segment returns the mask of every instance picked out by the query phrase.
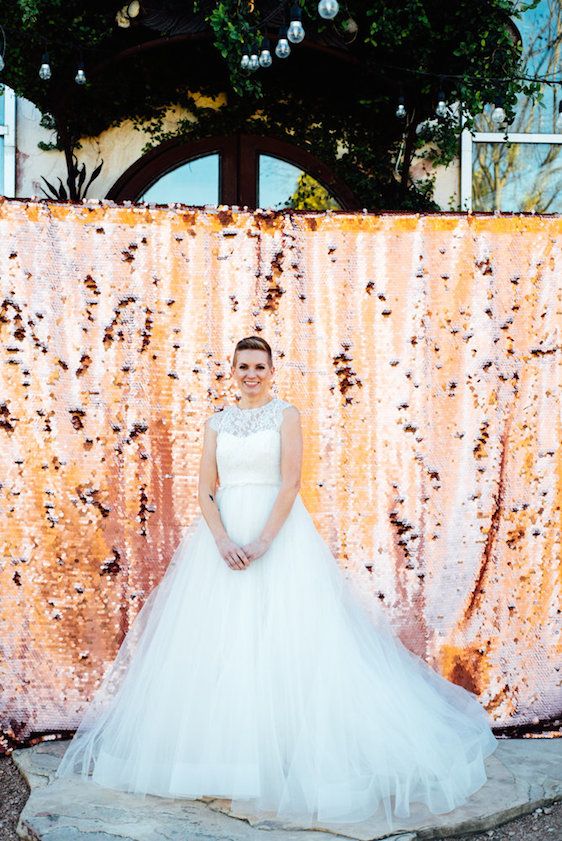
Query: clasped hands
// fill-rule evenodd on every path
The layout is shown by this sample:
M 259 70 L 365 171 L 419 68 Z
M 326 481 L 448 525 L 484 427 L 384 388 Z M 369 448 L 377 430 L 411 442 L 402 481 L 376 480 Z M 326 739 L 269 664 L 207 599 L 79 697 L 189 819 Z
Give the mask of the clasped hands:
M 271 541 L 263 538 L 259 538 L 243 546 L 240 546 L 227 536 L 216 540 L 219 551 L 222 557 L 231 569 L 245 569 L 255 560 L 263 555 L 271 545 Z

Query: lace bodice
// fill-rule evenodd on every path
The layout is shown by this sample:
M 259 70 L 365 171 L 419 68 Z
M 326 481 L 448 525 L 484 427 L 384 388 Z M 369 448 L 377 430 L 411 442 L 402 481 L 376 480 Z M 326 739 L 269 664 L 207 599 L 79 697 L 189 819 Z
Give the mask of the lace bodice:
M 279 484 L 281 480 L 280 464 L 281 454 L 281 439 L 280 430 L 284 410 L 292 404 L 275 397 L 261 407 L 249 409 L 240 409 L 237 405 L 228 406 L 211 417 L 210 425 L 217 433 L 216 456 L 220 487 L 244 484 Z

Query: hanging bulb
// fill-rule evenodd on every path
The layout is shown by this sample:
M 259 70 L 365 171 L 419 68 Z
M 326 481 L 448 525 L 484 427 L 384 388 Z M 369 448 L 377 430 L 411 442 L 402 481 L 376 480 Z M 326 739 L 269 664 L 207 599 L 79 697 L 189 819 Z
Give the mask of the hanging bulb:
M 405 101 L 403 96 L 399 96 L 398 103 L 395 114 L 398 119 L 403 119 L 407 116 L 407 112 L 405 106 Z
M 241 60 L 240 65 L 243 70 L 245 70 L 249 69 L 249 65 L 250 61 L 249 55 L 246 53 L 242 56 Z
M 503 107 L 503 97 L 498 96 L 495 102 L 495 106 L 493 110 L 491 115 L 491 119 L 494 124 L 499 127 L 504 123 L 506 119 L 506 115 L 505 111 Z
M 275 53 L 277 57 L 282 59 L 286 58 L 290 55 L 291 51 L 289 43 L 287 39 L 287 26 L 281 26 L 279 30 L 278 41 L 276 46 Z
M 80 63 L 75 78 L 75 82 L 80 85 L 86 84 L 87 80 L 83 65 L 84 64 Z
M 288 40 L 296 44 L 301 43 L 305 36 L 305 32 L 301 20 L 301 11 L 300 7 L 296 5 L 292 7 L 290 15 L 290 23 L 287 32 Z
M 3 71 L 5 67 L 5 63 L 4 58 L 2 54 L 0 54 L 0 72 L 2 72 Z
M 249 70 L 254 71 L 258 69 L 260 65 L 259 64 L 259 60 L 257 52 L 257 48 L 255 45 L 251 53 L 249 60 Z
M 321 0 L 318 4 L 318 12 L 321 18 L 328 20 L 335 18 L 338 13 L 339 9 L 339 5 L 338 0 Z
M 558 107 L 558 115 L 556 121 L 556 127 L 559 132 L 562 132 L 562 100 L 560 100 Z
M 45 52 L 42 57 L 42 62 L 39 71 L 39 76 L 42 80 L 46 81 L 50 79 L 52 74 L 50 65 L 49 61 L 49 57 L 47 52 Z
M 448 110 L 446 101 L 445 94 L 443 90 L 439 90 L 437 97 L 437 104 L 435 112 L 438 117 L 443 118 L 447 116 Z
M 261 47 L 261 51 L 259 57 L 259 63 L 261 67 L 266 68 L 272 66 L 272 59 L 270 49 L 270 43 L 268 38 L 264 37 L 262 41 Z

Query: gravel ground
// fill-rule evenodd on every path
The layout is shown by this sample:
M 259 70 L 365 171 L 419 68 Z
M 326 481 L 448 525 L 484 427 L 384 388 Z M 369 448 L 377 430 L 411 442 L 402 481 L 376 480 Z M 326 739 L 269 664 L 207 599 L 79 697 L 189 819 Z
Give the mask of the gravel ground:
M 470 836 L 471 841 L 531 841 L 562 841 L 562 801 L 507 823 L 495 829 Z M 21 776 L 12 760 L 5 756 L 0 756 L 0 841 L 18 841 L 16 827 L 19 815 L 27 799 L 29 792 L 27 784 Z M 452 837 L 444 841 L 453 841 Z
M 509 822 L 486 832 L 464 836 L 472 841 L 523 841 L 562 841 L 562 802 L 556 802 L 552 806 L 537 809 L 532 813 Z M 444 841 L 454 841 L 451 837 Z
M 20 774 L 12 760 L 8 757 L 0 755 L 0 841 L 19 841 L 16 832 L 16 827 L 20 813 L 29 795 L 29 787 Z

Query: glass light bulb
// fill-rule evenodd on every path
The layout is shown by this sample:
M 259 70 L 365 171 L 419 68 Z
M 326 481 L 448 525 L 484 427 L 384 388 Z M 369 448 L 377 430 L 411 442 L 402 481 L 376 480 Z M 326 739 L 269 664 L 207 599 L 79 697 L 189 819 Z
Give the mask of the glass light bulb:
M 339 11 L 339 5 L 338 0 L 321 0 L 318 4 L 318 12 L 321 18 L 329 20 L 335 18 Z
M 46 81 L 50 79 L 52 74 L 51 75 L 51 70 L 50 66 L 48 62 L 43 62 L 40 67 L 39 72 L 39 76 L 42 80 Z
M 272 59 L 270 51 L 267 49 L 263 49 L 260 54 L 259 58 L 259 62 L 260 66 L 265 68 L 270 67 L 272 63 Z
M 404 105 L 401 101 L 397 106 L 396 113 L 396 117 L 400 119 L 404 119 L 406 117 L 407 113 Z
M 506 116 L 505 109 L 501 106 L 496 106 L 493 110 L 491 117 L 492 121 L 498 126 L 505 122 Z
M 447 103 L 443 100 L 439 100 L 435 110 L 436 115 L 439 117 L 445 117 L 448 111 L 447 107 Z
M 81 85 L 85 84 L 87 80 L 85 72 L 83 68 L 79 68 L 77 71 L 75 78 L 75 82 L 80 85 Z
M 249 63 L 249 69 L 251 70 L 255 70 L 259 68 L 259 62 L 258 55 L 254 53 L 250 56 Z
M 276 46 L 275 53 L 278 58 L 286 58 L 290 55 L 291 49 L 287 39 L 285 38 L 280 38 Z
M 300 20 L 294 20 L 290 22 L 287 34 L 288 40 L 296 44 L 302 42 L 305 36 L 305 32 L 302 24 Z
M 240 65 L 243 70 L 244 70 L 248 69 L 250 61 L 248 54 L 244 54 L 241 59 Z
M 0 72 L 2 72 L 4 70 L 5 66 L 5 62 L 3 57 L 0 53 Z

